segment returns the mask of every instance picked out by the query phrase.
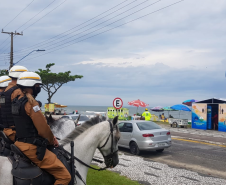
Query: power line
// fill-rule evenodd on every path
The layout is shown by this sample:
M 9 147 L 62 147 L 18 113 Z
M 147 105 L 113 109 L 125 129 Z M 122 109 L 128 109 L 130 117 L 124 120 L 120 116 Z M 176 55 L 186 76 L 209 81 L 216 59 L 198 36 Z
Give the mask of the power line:
M 22 12 L 34 2 L 34 0 L 31 1 L 33 2 L 31 2 L 18 14 L 8 23 L 3 27 L 3 29 L 16 19 Z
M 4 45 L 1 49 L 3 53 L 2 53 L 3 55 L 5 51 L 6 53 L 7 49 L 9 49 L 11 42 L 8 42 L 8 43 Z M 14 36 L 15 38 L 15 35 Z M 9 37 L 10 39 L 10 36 Z
M 0 46 L 4 44 L 10 37 L 9 35 L 0 45 Z M 4 47 L 4 45 L 1 49 L 0 47 L 0 50 Z
M 155 2 L 136 11 L 127 15 L 126 16 L 115 21 L 107 25 L 95 30 L 84 35 L 76 38 L 63 44 L 64 45 L 66 44 L 74 41 L 81 38 L 93 33 L 95 33 L 97 31 L 102 30 L 102 29 L 112 25 L 113 24 L 122 20 L 126 18 L 131 16 L 132 15 L 137 13 L 155 4 L 161 1 L 162 0 L 159 0 Z M 114 17 L 107 20 L 97 25 L 86 30 L 82 32 L 81 33 L 91 30 L 91 29 L 96 27 L 102 24 L 103 23 L 107 22 L 107 21 L 112 19 L 132 9 L 138 6 L 139 5 L 135 6 L 134 7 L 119 14 Z M 50 48 L 51 49 L 56 48 L 59 46 L 54 46 L 56 47 Z M 149 0 L 144 0 L 146 1 L 142 2 L 143 3 Z M 69 37 L 71 38 L 75 36 L 76 35 Z M 81 34 L 79 33 L 75 35 Z M 139 6 L 141 4 L 140 2 Z M 62 47 L 62 44 L 61 45 Z
M 162 0 L 159 0 L 143 8 L 128 15 L 124 17 L 119 19 L 120 20 L 114 21 L 114 22 L 107 25 L 103 27 L 89 33 L 84 35 L 72 40 L 72 41 L 67 42 L 60 45 L 64 45 L 78 39 L 83 37 L 100 30 L 113 24 L 119 21 L 124 19 L 125 18 L 130 16 L 136 13 L 153 5 L 161 1 Z M 126 12 L 131 11 L 129 10 L 133 9 L 146 2 L 150 0 L 146 0 L 141 3 L 121 13 L 111 18 L 92 27 L 77 34 L 68 38 L 50 45 L 50 46 L 54 45 L 58 43 L 60 43 L 64 41 L 72 38 L 79 34 L 90 30 L 110 20 L 115 18 L 116 17 L 125 13 Z M 49 50 L 48 47 L 47 50 Z M 55 48 L 54 46 L 53 48 Z M 50 49 L 52 49 L 51 47 Z
M 46 16 L 52 12 L 60 6 L 68 0 L 65 0 L 53 9 L 47 13 L 39 19 L 33 23 L 29 26 L 22 30 L 24 31 L 32 26 Z
M 4 32 L 2 29 L 2 33 L 7 34 L 9 34 L 11 37 L 11 44 L 10 59 L 10 67 L 9 68 L 13 67 L 13 39 L 15 35 L 19 35 L 23 36 L 23 33 L 11 32 Z
M 9 42 L 5 44 L 1 49 L 3 53 L 4 54 L 8 48 L 9 46 L 10 48 L 10 42 Z
M 32 47 L 37 46 L 42 43 L 49 41 L 47 40 L 52 40 L 52 39 L 64 34 L 65 33 L 66 33 L 82 25 L 91 21 L 92 20 L 93 20 L 98 17 L 119 6 L 127 1 L 128 1 L 130 0 L 126 0 L 124 1 L 121 3 L 120 3 L 104 12 L 98 15 L 93 18 L 92 18 L 87 21 L 86 21 L 83 23 L 79 25 L 74 27 L 69 30 L 55 36 L 51 38 L 46 40 L 47 41 L 43 41 L 39 43 L 33 45 L 21 50 L 15 51 L 18 52 L 30 49 Z
M 139 6 L 143 4 L 148 1 L 150 0 L 147 0 L 143 1 L 144 2 L 138 4 L 127 10 L 115 16 L 100 23 L 88 29 L 74 35 L 61 41 L 57 42 L 53 44 L 51 44 L 47 47 L 49 47 L 56 44 L 63 42 L 66 40 L 70 39 L 82 33 L 90 30 L 110 20 L 114 19 L 114 18 L 119 16 Z M 158 1 L 149 5 L 144 8 L 142 8 L 142 9 L 135 12 L 135 13 L 141 11 L 142 10 L 151 6 L 161 1 L 162 0 L 158 0 Z M 81 30 L 83 28 L 87 27 L 89 25 L 91 24 L 89 24 L 75 31 Z M 98 20 L 93 22 L 93 23 L 106 17 L 106 16 L 99 19 Z M 107 15 L 107 16 L 111 14 L 116 12 L 117 10 L 115 11 L 113 12 Z M 123 7 L 122 7 L 119 9 L 118 10 L 119 10 L 127 6 L 127 5 Z M 133 14 L 135 14 L 133 13 L 129 15 L 129 16 Z M 75 39 L 73 40 L 75 40 L 79 39 L 77 38 Z M 107 26 L 102 27 L 101 29 L 105 27 Z M 130 2 L 128 5 L 131 4 Z M 116 20 L 114 23 L 117 22 Z M 110 25 L 113 24 L 112 22 Z M 97 32 L 99 30 L 98 28 Z M 121 20 L 124 18 L 120 19 Z M 69 34 L 65 35 L 66 36 Z M 47 44 L 42 44 L 45 45 Z M 133 2 L 135 2 L 134 0 Z M 127 15 L 126 17 L 128 17 Z M 74 30 L 73 32 L 75 32 Z M 83 35 L 82 37 L 84 37 Z M 79 38 L 81 38 L 80 36 Z M 18 58 L 18 55 L 17 56 Z
M 30 19 L 17 29 L 17 30 L 22 27 L 33 19 L 42 12 L 53 3 L 57 0 L 54 0 L 49 4 L 37 14 Z M 59 5 L 49 12 L 36 21 L 32 24 L 24 29 L 25 31 L 27 29 L 39 21 L 53 11 L 60 6 L 66 1 L 68 0 L 66 0 L 64 1 Z M 31 4 L 34 0 L 28 5 L 28 6 L 23 9 L 23 11 Z M 17 17 L 18 17 L 21 12 L 22 14 L 22 11 L 13 19 L 13 20 Z M 3 50 L 6 51 L 6 50 L 7 49 Z M 9 23 L 6 25 L 7 26 Z M 5 48 L 4 46 L 3 48 Z
M 59 38 L 57 38 L 60 39 L 67 36 L 67 35 L 71 35 L 70 34 L 80 30 L 100 20 L 105 18 L 110 15 L 124 8 L 137 1 L 138 0 L 135 0 L 130 3 L 118 9 L 113 12 L 110 13 L 103 17 L 100 17 L 102 18 L 96 20 L 85 26 L 84 26 L 81 28 L 74 31 L 72 31 L 72 32 L 62 36 Z M 141 3 L 126 11 L 120 14 L 119 14 L 116 16 L 101 23 L 89 29 L 87 30 L 89 30 L 98 26 L 99 25 L 100 25 L 108 21 L 109 20 L 110 20 L 128 11 L 146 2 L 150 0 L 145 0 L 145 1 Z M 39 45 L 38 47 L 40 47 L 48 44 L 49 43 L 54 42 L 56 40 L 58 39 L 56 39 L 53 40 L 48 42 L 44 44 Z M 81 25 L 85 24 L 84 23 L 80 24 L 80 25 L 73 28 L 68 31 L 62 33 L 58 35 L 58 36 L 63 34 L 64 33 L 68 32 L 73 29 L 80 26 Z M 32 48 L 29 48 L 25 50 L 29 50 Z M 61 41 L 58 42 L 56 43 L 63 42 Z M 62 40 L 65 41 L 63 40 L 68 40 L 66 39 Z M 50 46 L 53 45 L 52 43 Z M 73 38 L 75 36 L 74 34 Z M 85 31 L 87 31 L 86 29 Z M 81 31 L 80 33 L 82 33 Z M 77 33 L 76 35 L 78 35 Z M 55 44 L 57 44 L 55 43 L 53 43 Z M 19 55 L 21 55 L 20 53 Z
M 124 19 L 124 18 L 129 17 L 129 16 L 134 14 L 153 5 L 161 1 L 162 0 L 159 0 L 155 2 L 137 11 L 135 11 L 135 12 L 128 15 L 118 20 L 113 22 L 113 23 L 108 24 L 108 25 L 96 30 L 91 32 L 87 34 L 72 40 L 73 41 L 70 41 L 62 44 L 64 45 L 78 39 L 83 37 L 100 30 L 110 25 L 114 24 L 114 23 Z M 124 14 L 124 13 L 129 11 L 129 10 L 133 9 L 146 2 L 150 0 L 146 0 L 144 1 L 141 3 L 140 3 L 137 5 L 121 13 L 109 19 L 104 21 L 104 22 L 99 23 L 99 24 L 94 26 L 75 35 L 63 40 L 63 41 L 60 41 L 56 43 L 54 43 L 54 45 L 58 43 L 61 43 L 62 42 L 69 39 L 70 38 L 75 37 L 75 36 L 80 34 L 81 33 L 88 31 L 106 22 L 120 15 Z M 53 48 L 49 48 L 51 49 L 55 48 L 54 46 Z M 50 46 L 53 45 L 52 43 Z M 49 50 L 48 48 L 47 50 Z
M 182 0 L 178 1 L 169 5 L 159 9 L 150 13 L 144 15 L 132 20 L 119 25 L 113 28 L 111 28 L 102 32 L 99 33 L 89 37 L 81 40 L 77 42 L 70 44 L 66 46 L 60 47 L 58 45 L 59 48 L 49 52 L 45 53 L 41 55 L 39 55 L 30 59 L 24 60 L 25 61 L 31 60 L 42 56 L 56 51 L 64 48 L 69 46 L 83 41 L 97 36 L 110 31 L 125 25 L 140 19 L 155 13 L 167 8 L 168 8 L 179 3 L 183 1 L 184 1 L 186 0 Z M 53 49 L 52 47 L 51 49 Z
M 103 24 L 104 23 L 108 22 L 108 21 L 113 19 L 127 12 L 128 12 L 133 9 L 149 1 L 150 0 L 146 0 L 133 7 L 115 16 L 100 23 L 90 28 L 76 34 L 72 36 L 62 40 L 62 41 L 57 42 L 49 45 L 48 47 L 49 47 L 56 44 L 61 43 L 78 35 L 85 32 L 90 30 Z M 151 6 L 161 1 L 162 0 L 160 0 L 156 1 L 156 2 L 149 5 L 144 8 L 142 8 L 141 10 L 135 11 L 138 12 Z M 79 29 L 72 32 L 73 33 L 77 31 L 81 30 L 89 25 L 91 24 L 89 24 Z M 100 21 L 98 20 L 104 19 L 102 18 L 100 19 L 99 19 L 96 21 L 94 22 Z M 60 37 L 62 38 L 70 34 L 67 34 L 67 35 Z M 122 9 L 121 7 L 119 10 Z M 109 13 L 107 16 L 110 15 Z M 114 13 L 117 11 L 113 12 Z M 132 15 L 131 13 L 130 15 Z M 122 20 L 121 18 L 120 20 Z M 104 27 L 106 27 L 105 25 Z
M 25 25 L 37 16 L 47 8 L 57 0 L 54 0 L 43 9 L 35 15 L 22 25 L 18 28 L 15 30 L 17 30 L 24 26 Z

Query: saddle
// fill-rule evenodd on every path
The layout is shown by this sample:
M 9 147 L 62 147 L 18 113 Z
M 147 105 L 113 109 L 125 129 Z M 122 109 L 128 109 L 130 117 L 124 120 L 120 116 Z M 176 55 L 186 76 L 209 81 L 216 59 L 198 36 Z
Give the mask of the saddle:
M 30 161 L 30 159 L 20 151 L 20 149 L 15 146 L 11 140 L 9 140 L 3 131 L 0 131 L 0 156 L 7 156 L 12 165 L 12 170 L 11 172 L 13 176 L 13 181 L 14 181 L 13 185 L 53 185 L 55 181 L 55 178 L 50 174 L 40 169 L 40 168 Z M 74 179 L 75 169 L 72 168 L 71 160 L 71 156 L 60 146 L 56 148 L 52 146 L 48 146 L 47 148 L 56 155 L 58 159 L 62 162 L 69 172 L 73 178 L 69 184 L 70 185 L 74 185 Z
M 55 178 L 50 174 L 42 170 L 28 159 L 13 143 L 11 146 L 11 150 L 10 154 L 8 158 L 11 163 L 13 168 L 11 172 L 13 176 L 14 184 L 12 185 L 41 185 L 39 184 L 46 185 L 53 185 L 55 181 Z M 55 153 L 58 158 L 65 166 L 68 170 L 71 175 L 72 175 L 71 163 L 70 156 L 67 155 L 62 148 L 55 148 L 51 146 L 47 148 L 54 153 Z M 71 181 L 69 185 L 73 185 L 75 183 Z
M 41 185 L 39 184 L 46 185 L 53 185 L 55 181 L 55 178 L 51 175 L 46 172 L 43 171 L 38 167 L 34 164 L 13 144 L 11 146 L 11 151 L 9 156 L 8 157 L 8 158 L 12 165 L 12 169 L 13 168 L 11 172 L 13 176 L 13 185 Z
M 14 143 L 9 139 L 7 137 L 3 131 L 0 131 L 0 156 L 7 156 L 9 155 L 11 150 L 10 145 Z

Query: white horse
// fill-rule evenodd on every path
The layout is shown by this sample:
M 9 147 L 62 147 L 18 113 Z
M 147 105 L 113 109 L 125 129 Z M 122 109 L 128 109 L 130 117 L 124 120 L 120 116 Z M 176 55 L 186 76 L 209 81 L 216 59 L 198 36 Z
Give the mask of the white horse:
M 102 154 L 104 158 L 106 167 L 114 167 L 119 163 L 118 155 L 117 150 L 118 152 L 118 141 L 120 138 L 120 133 L 117 125 L 118 117 L 115 117 L 112 122 L 105 121 L 98 123 L 99 119 L 94 118 L 89 121 L 87 121 L 80 126 L 76 127 L 71 133 L 62 140 L 60 142 L 69 153 L 70 151 L 70 141 L 74 141 L 75 145 L 74 149 L 74 153 L 76 157 L 88 165 L 90 165 L 95 152 L 97 147 Z M 8 158 L 0 156 L 0 185 L 13 185 L 13 178 L 11 174 L 12 165 L 8 159 Z M 84 182 L 86 182 L 87 172 L 88 172 L 88 168 L 79 162 L 75 160 L 76 169 L 80 174 Z M 76 176 L 77 185 L 84 185 L 84 183 Z

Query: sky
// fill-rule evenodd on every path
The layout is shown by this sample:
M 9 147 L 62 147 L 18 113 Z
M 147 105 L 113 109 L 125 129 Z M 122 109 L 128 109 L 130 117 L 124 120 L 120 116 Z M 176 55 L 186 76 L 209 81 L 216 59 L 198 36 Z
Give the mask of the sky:
M 0 27 L 9 32 L 14 31 L 23 32 L 23 36 L 14 36 L 14 62 L 18 61 L 31 52 L 33 52 L 17 64 L 25 66 L 31 71 L 45 68 L 46 63 L 55 63 L 52 72 L 58 72 L 71 71 L 72 75 L 81 75 L 85 77 L 66 84 L 53 96 L 52 101 L 67 105 L 102 106 L 112 106 L 113 98 L 120 97 L 126 106 L 129 101 L 140 99 L 151 106 L 169 106 L 182 103 L 184 100 L 191 99 L 201 100 L 211 98 L 226 98 L 226 80 L 225 76 L 226 66 L 226 0 L 186 0 L 182 1 L 178 0 L 117 0 L 113 1 L 95 0 L 88 0 L 84 1 L 78 0 L 24 0 L 19 3 L 15 0 L 4 1 L 0 0 Z M 0 68 L 5 69 L 9 67 L 10 40 L 8 35 L 0 33 Z M 47 94 L 44 90 L 36 97 L 44 103 L 47 103 Z M 37 48 L 47 50 L 42 52 L 36 52 Z M 28 5 L 27 9 L 21 11 Z

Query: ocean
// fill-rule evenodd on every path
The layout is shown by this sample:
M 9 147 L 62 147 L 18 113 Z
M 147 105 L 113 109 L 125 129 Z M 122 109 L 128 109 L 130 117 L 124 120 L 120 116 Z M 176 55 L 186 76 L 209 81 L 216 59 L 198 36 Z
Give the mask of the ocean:
M 66 113 L 71 113 L 76 110 L 81 114 L 87 114 L 86 111 L 104 112 L 107 110 L 108 106 L 69 106 L 65 108 L 62 109 L 66 111 Z M 183 111 L 166 111 L 158 112 L 150 111 L 150 107 L 148 108 L 151 114 L 156 114 L 154 115 L 158 116 L 163 113 L 164 113 L 165 117 L 168 118 L 170 113 L 174 118 L 178 118 L 191 120 L 191 112 Z M 131 116 L 137 113 L 137 107 L 133 107 L 132 106 L 128 107 L 122 107 L 124 108 L 128 108 L 129 110 L 129 115 Z M 142 114 L 144 112 L 145 108 L 141 107 L 138 108 L 138 113 Z M 44 107 L 41 108 L 44 109 Z

